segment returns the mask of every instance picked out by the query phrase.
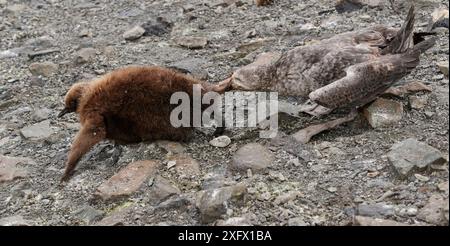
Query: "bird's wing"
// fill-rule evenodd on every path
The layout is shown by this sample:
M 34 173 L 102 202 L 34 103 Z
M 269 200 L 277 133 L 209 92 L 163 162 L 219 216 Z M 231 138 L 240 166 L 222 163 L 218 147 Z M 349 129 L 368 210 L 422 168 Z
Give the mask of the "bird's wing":
M 314 91 L 309 94 L 310 99 L 320 105 L 331 109 L 346 106 L 361 106 L 371 101 L 385 91 L 395 82 L 407 74 L 419 64 L 419 55 L 435 44 L 435 38 L 431 38 L 420 43 L 405 53 L 382 56 L 372 60 L 350 66 L 346 71 L 346 76 Z

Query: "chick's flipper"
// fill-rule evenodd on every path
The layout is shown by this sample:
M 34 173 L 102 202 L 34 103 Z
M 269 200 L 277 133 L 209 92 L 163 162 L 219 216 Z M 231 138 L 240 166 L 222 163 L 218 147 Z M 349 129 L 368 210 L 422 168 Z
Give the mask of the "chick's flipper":
M 71 147 L 63 177 L 61 178 L 61 182 L 68 181 L 72 175 L 76 166 L 78 162 L 84 154 L 88 152 L 94 145 L 105 139 L 106 135 L 105 127 L 103 121 L 103 117 L 99 116 L 95 116 L 97 117 L 92 117 L 83 124 L 82 127 L 77 134 L 73 143 Z

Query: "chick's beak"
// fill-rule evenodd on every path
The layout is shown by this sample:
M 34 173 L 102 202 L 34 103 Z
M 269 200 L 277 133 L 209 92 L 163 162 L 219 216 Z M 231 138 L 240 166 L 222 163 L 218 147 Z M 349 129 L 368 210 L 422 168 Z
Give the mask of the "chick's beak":
M 64 108 L 58 115 L 57 117 L 59 118 L 65 115 L 65 114 L 69 113 L 69 110 L 66 108 Z

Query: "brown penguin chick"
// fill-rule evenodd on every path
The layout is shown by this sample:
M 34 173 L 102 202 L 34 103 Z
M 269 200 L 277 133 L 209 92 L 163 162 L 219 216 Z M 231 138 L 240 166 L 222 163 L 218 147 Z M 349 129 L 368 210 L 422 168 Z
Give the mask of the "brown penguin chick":
M 178 105 L 170 104 L 170 98 L 174 92 L 185 92 L 189 95 L 192 103 L 193 85 L 200 85 L 203 93 L 210 91 L 223 92 L 229 87 L 231 81 L 225 81 L 215 85 L 200 81 L 174 70 L 153 66 L 141 67 L 133 66 L 116 70 L 107 74 L 88 83 L 84 82 L 74 84 L 65 96 L 65 107 L 58 117 L 62 117 L 65 113 L 76 112 L 79 116 L 81 127 L 74 140 L 69 153 L 65 171 L 62 180 L 68 180 L 81 157 L 100 141 L 107 139 L 122 143 L 131 143 L 161 139 L 177 141 L 183 141 L 189 138 L 192 128 L 188 127 L 174 128 L 170 122 L 171 111 Z
M 411 7 L 405 22 L 400 29 L 380 25 L 357 31 L 343 33 L 310 45 L 295 48 L 282 54 L 272 53 L 262 55 L 255 62 L 237 70 L 231 77 L 233 88 L 243 90 L 275 91 L 282 95 L 298 96 L 310 99 L 314 103 L 305 107 L 305 112 L 318 116 L 327 113 L 336 108 L 348 106 L 359 107 L 373 100 L 397 81 L 411 72 L 419 63 L 419 55 L 434 45 L 436 38 L 424 39 L 422 34 L 413 34 L 413 29 L 415 16 L 413 7 Z

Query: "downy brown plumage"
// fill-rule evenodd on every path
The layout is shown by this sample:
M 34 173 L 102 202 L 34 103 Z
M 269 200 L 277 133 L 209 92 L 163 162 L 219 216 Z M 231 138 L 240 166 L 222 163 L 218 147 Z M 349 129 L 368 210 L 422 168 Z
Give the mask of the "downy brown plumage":
M 203 93 L 210 91 L 223 92 L 229 87 L 229 81 L 213 85 L 206 82 L 199 81 L 189 76 L 171 69 L 153 66 L 132 66 L 113 71 L 90 82 L 82 82 L 74 84 L 65 96 L 65 107 L 58 117 L 62 117 L 65 113 L 76 112 L 79 116 L 81 127 L 75 138 L 71 147 L 62 180 L 68 180 L 81 157 L 100 141 L 107 139 L 120 143 L 131 143 L 161 139 L 179 141 L 187 140 L 190 136 L 192 128 L 186 127 L 174 128 L 170 122 L 170 113 L 177 105 L 170 105 L 170 98 L 174 92 L 186 92 L 191 98 L 193 93 L 193 86 L 197 84 L 201 85 Z

